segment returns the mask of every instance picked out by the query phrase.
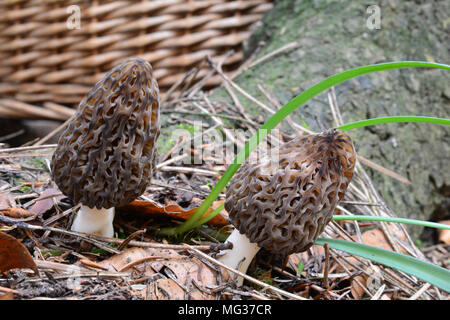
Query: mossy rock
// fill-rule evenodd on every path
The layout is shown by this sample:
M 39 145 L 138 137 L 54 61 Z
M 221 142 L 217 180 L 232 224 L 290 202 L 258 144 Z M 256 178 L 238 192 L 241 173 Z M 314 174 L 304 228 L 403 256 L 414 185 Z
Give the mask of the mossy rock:
M 281 104 L 286 103 L 305 89 L 333 74 L 359 66 L 392 61 L 413 60 L 449 63 L 449 25 L 450 1 L 378 1 L 381 21 L 379 29 L 368 29 L 367 20 L 372 15 L 366 10 L 374 2 L 366 1 L 284 0 L 275 2 L 275 7 L 267 13 L 245 45 L 247 57 L 262 48 L 256 55 L 257 59 L 293 41 L 297 42 L 298 46 L 273 57 L 245 71 L 235 79 L 236 83 L 253 96 L 266 104 L 271 105 L 256 86 L 262 83 L 274 94 Z M 367 169 L 377 189 L 397 216 L 428 220 L 435 220 L 449 216 L 450 140 L 450 128 L 438 125 L 413 123 L 381 125 L 349 131 L 359 154 L 408 178 L 413 185 L 406 185 L 369 168 Z M 335 87 L 338 103 L 345 122 L 391 115 L 415 115 L 444 117 L 449 118 L 449 72 L 443 70 L 411 68 L 373 73 L 350 80 Z M 302 123 L 302 118 L 314 130 L 319 130 L 318 121 L 327 126 L 334 126 L 326 92 L 323 93 L 293 113 L 293 120 Z M 240 99 L 249 114 L 267 116 L 267 112 L 239 94 Z M 225 89 L 216 89 L 210 98 L 232 102 Z M 415 239 L 422 231 L 420 227 L 411 227 L 410 231 Z

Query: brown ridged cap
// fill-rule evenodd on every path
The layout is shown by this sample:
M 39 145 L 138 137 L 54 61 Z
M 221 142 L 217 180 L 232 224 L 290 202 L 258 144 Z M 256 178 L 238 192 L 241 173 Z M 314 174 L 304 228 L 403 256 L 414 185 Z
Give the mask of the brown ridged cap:
M 270 251 L 281 254 L 287 254 L 304 251 L 311 246 L 330 221 L 337 204 L 343 198 L 348 185 L 352 177 L 356 159 L 356 153 L 351 139 L 343 131 L 333 129 L 323 133 L 295 138 L 280 147 L 278 157 L 264 157 L 255 163 L 247 159 L 235 174 L 226 192 L 225 208 L 228 212 L 230 221 L 241 233 L 247 236 L 249 240 Z
M 75 115 L 59 138 L 58 145 L 52 159 L 52 176 L 62 193 L 72 199 L 74 203 L 81 203 L 91 208 L 103 208 L 118 207 L 128 204 L 144 192 L 154 170 L 157 152 L 156 141 L 159 135 L 160 122 L 159 115 L 159 87 L 153 76 L 151 64 L 142 59 L 128 59 L 114 68 L 90 90 L 86 97 L 82 100 Z

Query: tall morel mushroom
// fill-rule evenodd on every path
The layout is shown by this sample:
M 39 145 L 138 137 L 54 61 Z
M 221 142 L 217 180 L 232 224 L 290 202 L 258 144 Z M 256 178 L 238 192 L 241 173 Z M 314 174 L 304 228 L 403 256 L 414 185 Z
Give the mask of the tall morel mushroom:
M 356 153 L 350 137 L 340 130 L 333 129 L 322 133 L 296 138 L 281 146 L 276 157 L 272 158 L 267 157 L 260 159 L 255 163 L 247 159 L 235 174 L 226 192 L 225 208 L 228 212 L 230 221 L 236 228 L 227 240 L 233 244 L 233 249 L 223 251 L 224 255 L 219 258 L 221 262 L 244 273 L 260 247 L 275 253 L 286 255 L 307 250 L 322 232 L 331 219 L 338 202 L 343 199 L 348 185 L 352 178 L 356 159 Z M 238 285 L 242 285 L 243 279 L 239 276 Z
M 105 77 L 94 86 L 80 103 L 76 113 L 60 137 L 52 159 L 52 176 L 62 193 L 71 199 L 75 203 L 81 203 L 81 207 L 74 220 L 71 230 L 112 237 L 114 233 L 113 228 L 114 208 L 126 205 L 144 193 L 154 170 L 157 152 L 155 144 L 160 132 L 159 105 L 159 87 L 153 75 L 151 64 L 142 59 L 128 59 L 107 73 Z

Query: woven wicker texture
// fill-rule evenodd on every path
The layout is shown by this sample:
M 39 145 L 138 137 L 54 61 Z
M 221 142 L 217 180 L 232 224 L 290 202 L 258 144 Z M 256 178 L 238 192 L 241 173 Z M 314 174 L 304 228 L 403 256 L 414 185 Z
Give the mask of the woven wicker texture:
M 251 24 L 261 19 L 263 14 L 274 5 L 268 0 L 231 0 L 227 1 L 211 0 L 119 1 L 104 0 L 92 1 L 75 1 L 9 0 L 0 2 L 0 117 L 67 119 L 73 112 L 63 107 L 76 107 L 83 97 L 95 83 L 104 77 L 107 71 L 128 57 L 140 57 L 151 63 L 162 93 L 175 83 L 183 78 L 187 71 L 196 66 L 208 55 L 217 61 L 233 48 L 236 52 L 222 65 L 225 72 L 236 70 L 243 58 L 241 43 L 249 34 Z M 77 15 L 77 11 L 67 11 L 71 5 L 76 5 L 80 13 L 80 29 L 69 29 Z M 220 83 L 219 77 L 211 77 L 205 87 L 211 87 Z M 205 63 L 197 75 L 198 79 L 208 72 Z

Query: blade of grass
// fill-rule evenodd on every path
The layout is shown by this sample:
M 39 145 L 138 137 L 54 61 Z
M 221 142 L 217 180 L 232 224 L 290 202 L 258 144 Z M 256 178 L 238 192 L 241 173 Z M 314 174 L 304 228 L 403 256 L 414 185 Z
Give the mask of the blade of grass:
M 202 219 L 201 219 L 191 228 L 195 228 L 199 227 L 208 221 L 213 218 L 218 214 L 224 209 L 224 203 L 222 203 L 207 216 Z
M 426 62 L 408 61 L 402 61 L 398 62 L 392 62 L 372 65 L 360 67 L 348 70 L 329 77 L 306 90 L 290 101 L 267 120 L 249 140 L 244 147 L 238 154 L 231 165 L 230 165 L 216 185 L 194 214 L 185 222 L 179 226 L 174 228 L 165 228 L 158 231 L 163 235 L 174 235 L 185 232 L 193 228 L 193 227 L 217 198 L 222 191 L 243 162 L 262 140 L 267 137 L 271 130 L 274 128 L 293 111 L 308 101 L 322 92 L 338 84 L 358 76 L 374 72 L 403 68 L 416 67 L 438 68 L 443 69 L 450 70 L 449 65 Z
M 405 272 L 446 291 L 450 293 L 450 271 L 441 267 L 435 265 L 426 261 L 420 260 L 410 256 L 392 251 L 354 242 L 343 240 L 328 238 L 318 238 L 315 243 L 323 246 L 326 242 L 332 248 L 365 258 L 370 260 L 393 268 L 397 270 Z
M 363 127 L 381 124 L 393 123 L 406 122 L 406 123 L 413 122 L 432 123 L 437 124 L 450 125 L 450 119 L 440 118 L 435 117 L 413 116 L 392 116 L 388 117 L 382 117 L 370 119 L 362 120 L 342 125 L 337 128 L 345 131 Z
M 362 221 L 380 221 L 406 224 L 417 225 L 425 227 L 437 228 L 450 230 L 450 225 L 426 221 L 411 219 L 406 218 L 390 217 L 373 216 L 355 215 L 351 216 L 345 215 L 338 215 L 331 218 L 335 221 L 349 220 Z

